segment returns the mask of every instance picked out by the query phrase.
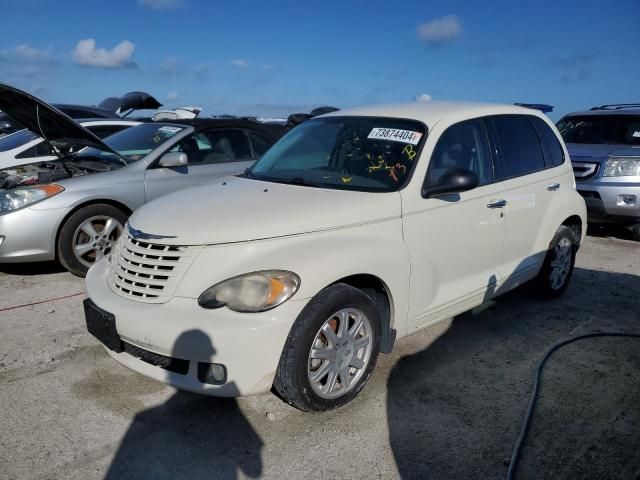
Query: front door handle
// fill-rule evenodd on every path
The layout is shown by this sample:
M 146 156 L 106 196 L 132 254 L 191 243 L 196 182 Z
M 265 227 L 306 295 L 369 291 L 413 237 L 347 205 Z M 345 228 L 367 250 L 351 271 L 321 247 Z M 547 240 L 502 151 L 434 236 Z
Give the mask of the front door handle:
M 487 204 L 487 208 L 494 209 L 499 208 L 503 208 L 507 205 L 507 201 L 503 199 L 500 199 Z
M 555 191 L 559 189 L 560 188 L 560 184 L 558 183 L 555 183 L 551 184 L 546 186 L 548 187 L 546 187 L 548 191 Z

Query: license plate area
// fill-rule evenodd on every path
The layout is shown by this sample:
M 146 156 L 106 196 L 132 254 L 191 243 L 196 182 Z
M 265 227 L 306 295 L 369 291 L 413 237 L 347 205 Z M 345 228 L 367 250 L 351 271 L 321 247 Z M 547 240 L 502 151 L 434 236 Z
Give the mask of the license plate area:
M 124 351 L 123 344 L 117 332 L 115 315 L 100 308 L 90 299 L 85 299 L 83 303 L 84 307 L 87 330 L 102 343 L 111 350 L 118 353 Z

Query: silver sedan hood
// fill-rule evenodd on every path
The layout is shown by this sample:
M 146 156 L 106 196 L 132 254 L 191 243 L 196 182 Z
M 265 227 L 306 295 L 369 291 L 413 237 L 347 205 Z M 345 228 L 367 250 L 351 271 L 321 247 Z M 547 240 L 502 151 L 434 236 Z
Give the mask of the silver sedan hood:
M 221 181 L 175 192 L 153 201 L 136 211 L 129 220 L 130 231 L 149 242 L 173 245 L 198 245 L 231 243 L 308 233 L 352 226 L 401 217 L 401 201 L 399 192 L 375 193 L 326 189 L 274 183 L 235 177 L 230 177 Z
M 88 146 L 115 153 L 97 136 L 54 107 L 39 99 L 25 92 L 5 84 L 0 84 L 0 110 L 25 127 L 54 144 L 62 152 L 73 146 Z

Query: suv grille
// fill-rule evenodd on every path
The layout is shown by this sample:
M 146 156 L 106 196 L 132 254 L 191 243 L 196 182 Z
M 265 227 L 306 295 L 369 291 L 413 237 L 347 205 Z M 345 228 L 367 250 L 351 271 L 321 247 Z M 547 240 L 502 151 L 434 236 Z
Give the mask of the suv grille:
M 599 164 L 598 163 L 582 162 L 572 162 L 573 169 L 574 175 L 577 179 L 584 179 L 588 178 L 592 176 L 597 172 Z
M 173 294 L 179 282 L 193 259 L 198 247 L 192 247 L 165 245 L 150 243 L 137 240 L 124 233 L 120 238 L 111 256 L 108 280 L 111 289 L 123 297 L 149 303 L 162 303 L 167 301 Z

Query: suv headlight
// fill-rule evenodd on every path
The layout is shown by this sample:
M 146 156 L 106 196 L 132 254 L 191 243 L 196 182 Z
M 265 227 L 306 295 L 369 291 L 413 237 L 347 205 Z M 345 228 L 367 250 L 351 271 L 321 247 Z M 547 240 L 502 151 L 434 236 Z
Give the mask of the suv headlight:
M 285 302 L 295 294 L 300 285 L 300 278 L 292 272 L 279 270 L 269 270 L 250 273 L 228 279 L 209 288 L 200 295 L 198 303 L 201 307 L 210 309 L 219 308 L 225 306 L 232 310 L 240 312 L 261 312 L 269 310 Z
M 31 205 L 44 200 L 57 194 L 65 190 L 62 186 L 53 184 L 44 185 L 29 187 L 20 187 L 4 191 L 0 191 L 0 214 L 11 212 Z
M 603 176 L 607 177 L 622 176 L 640 176 L 640 157 L 609 157 Z

